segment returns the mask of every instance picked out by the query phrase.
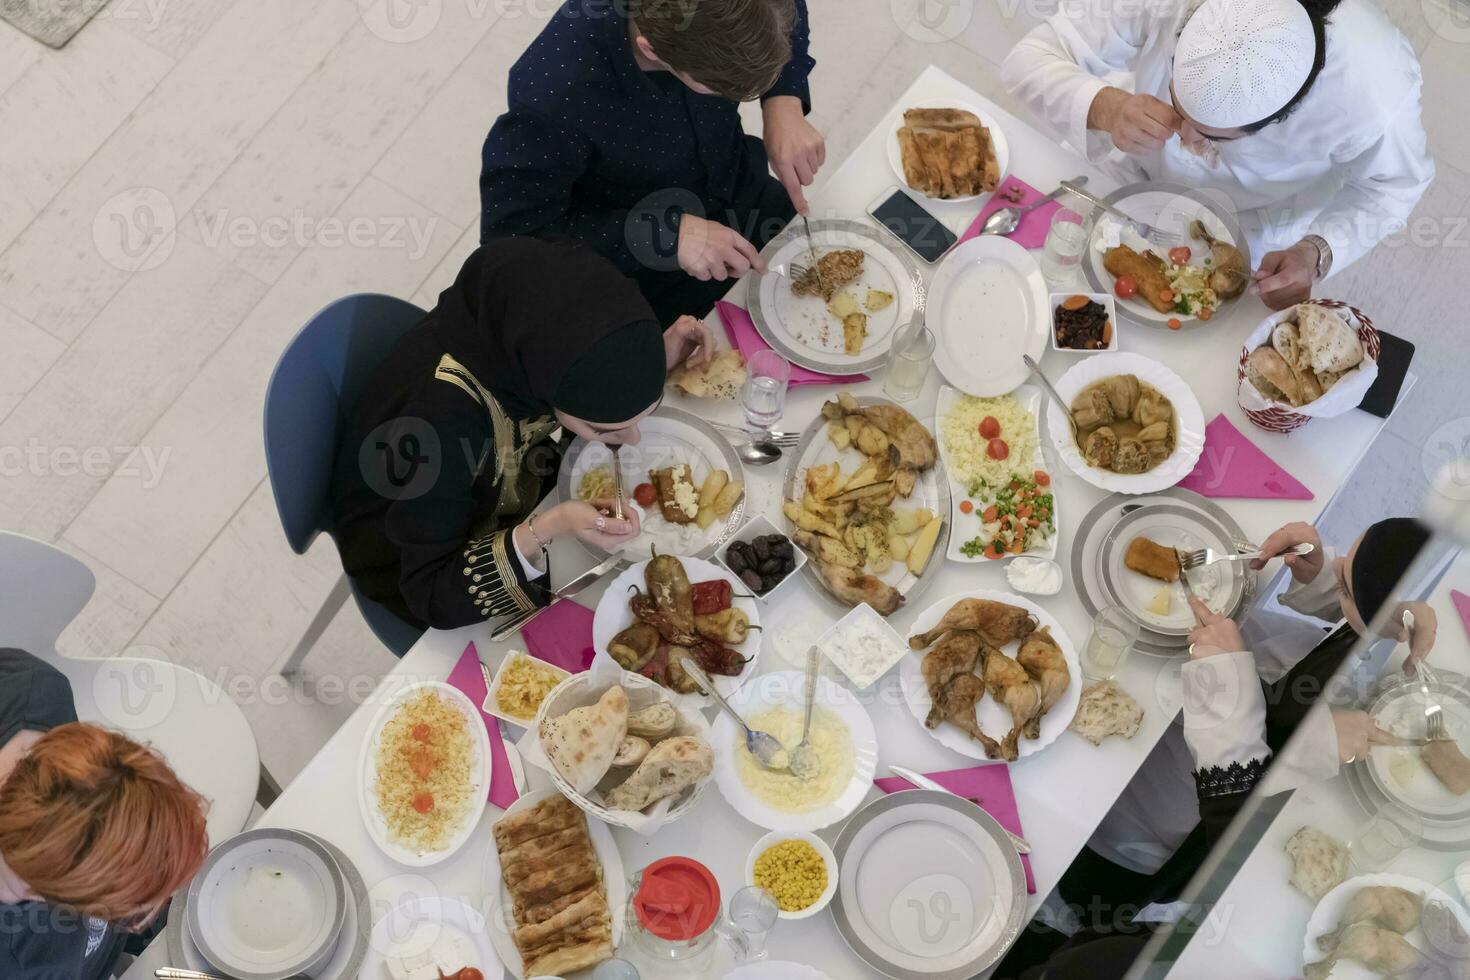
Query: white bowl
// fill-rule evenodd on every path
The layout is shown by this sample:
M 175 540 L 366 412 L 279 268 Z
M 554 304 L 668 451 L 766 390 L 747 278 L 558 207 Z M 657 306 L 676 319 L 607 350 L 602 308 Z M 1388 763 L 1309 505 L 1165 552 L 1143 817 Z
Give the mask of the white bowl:
M 860 603 L 825 631 L 816 643 L 817 649 L 859 690 L 864 690 L 876 682 L 903 659 L 909 648 L 905 639 L 880 615 L 868 603 Z M 866 621 L 889 642 L 889 655 L 881 669 L 867 675 L 857 672 L 840 651 L 834 657 L 835 642 L 851 625 L 860 621 Z
M 512 649 L 502 660 L 495 674 L 481 709 L 487 714 L 522 728 L 528 728 L 535 720 L 535 713 L 528 717 L 518 717 L 499 710 L 496 700 L 496 696 L 504 681 L 504 676 L 511 662 L 518 659 L 526 659 L 532 661 L 537 666 L 555 674 L 558 684 L 571 675 L 569 671 L 540 659 L 532 656 L 527 652 Z
M 1117 316 L 1114 296 L 1110 293 L 1071 291 L 1069 292 L 1054 292 L 1050 294 L 1050 309 L 1049 318 L 1051 337 L 1051 349 L 1062 353 L 1086 355 L 1115 351 L 1119 349 L 1120 324 Z M 1070 297 L 1076 295 L 1082 295 L 1104 306 L 1112 326 L 1112 336 L 1107 347 L 1097 350 L 1091 350 L 1063 347 L 1056 342 L 1056 312 L 1061 303 Z
M 813 904 L 799 911 L 789 912 L 782 910 L 778 912 L 779 918 L 792 920 L 809 918 L 827 907 L 836 891 L 838 880 L 838 866 L 834 853 L 829 845 L 815 834 L 808 832 L 772 831 L 759 839 L 750 852 L 745 863 L 744 878 L 745 885 L 755 885 L 754 868 L 757 858 L 769 847 L 788 840 L 801 840 L 807 842 L 821 855 L 827 870 L 827 884 L 825 890 Z
M 755 538 L 775 534 L 789 541 L 791 537 L 773 525 L 766 517 L 756 514 L 716 553 L 716 558 L 721 567 L 728 571 L 739 581 L 739 575 L 732 570 L 727 562 L 726 555 L 731 545 L 736 542 L 752 542 Z M 742 582 L 741 589 L 748 591 L 760 602 L 768 602 L 792 581 L 798 578 L 801 571 L 808 561 L 808 557 L 803 549 L 796 547 L 793 542 L 793 551 L 795 558 L 795 567 L 770 590 L 763 595 L 752 590 Z

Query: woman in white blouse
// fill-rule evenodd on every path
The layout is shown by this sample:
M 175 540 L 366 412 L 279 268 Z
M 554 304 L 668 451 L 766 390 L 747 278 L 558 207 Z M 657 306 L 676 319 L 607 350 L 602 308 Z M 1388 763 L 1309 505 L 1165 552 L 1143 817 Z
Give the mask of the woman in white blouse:
M 1421 71 L 1412 47 L 1371 0 L 1063 0 L 1060 10 L 1020 41 L 1002 66 L 1004 83 L 1057 136 L 1125 180 L 1157 179 L 1217 192 L 1234 207 L 1259 264 L 1256 274 L 1263 300 L 1277 310 L 1309 298 L 1313 282 L 1354 262 L 1390 233 L 1402 228 L 1435 174 L 1420 118 Z

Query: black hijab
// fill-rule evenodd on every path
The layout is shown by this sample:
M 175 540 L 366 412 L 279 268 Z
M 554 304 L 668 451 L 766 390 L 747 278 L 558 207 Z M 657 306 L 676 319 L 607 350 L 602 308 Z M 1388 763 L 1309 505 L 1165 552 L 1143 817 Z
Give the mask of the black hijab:
M 1427 527 L 1418 520 L 1410 518 L 1390 518 L 1378 522 L 1368 528 L 1358 545 L 1349 573 L 1352 596 L 1364 623 L 1370 624 L 1395 592 L 1399 584 L 1430 537 Z
M 440 295 L 432 327 L 443 348 L 488 387 L 512 418 L 525 419 L 545 416 L 554 407 L 594 423 L 622 422 L 643 412 L 659 398 L 666 377 L 662 334 L 637 285 L 607 260 L 577 241 L 508 237 L 482 246 L 467 260 L 454 284 Z

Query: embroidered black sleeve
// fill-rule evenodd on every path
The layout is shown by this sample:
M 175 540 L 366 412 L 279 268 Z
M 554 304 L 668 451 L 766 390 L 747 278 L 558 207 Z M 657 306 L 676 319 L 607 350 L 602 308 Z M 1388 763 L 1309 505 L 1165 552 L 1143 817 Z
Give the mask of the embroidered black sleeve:
M 1194 771 L 1198 796 L 1201 800 L 1233 794 L 1250 792 L 1262 778 L 1269 763 L 1269 757 L 1265 759 L 1254 758 L 1245 763 L 1234 762 L 1225 767 L 1213 766 Z

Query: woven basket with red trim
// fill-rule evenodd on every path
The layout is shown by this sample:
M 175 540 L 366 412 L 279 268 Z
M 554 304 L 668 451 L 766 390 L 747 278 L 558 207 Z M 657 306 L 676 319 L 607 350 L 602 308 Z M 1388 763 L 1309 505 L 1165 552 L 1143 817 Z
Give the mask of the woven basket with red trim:
M 1243 411 L 1254 424 L 1266 430 L 1283 433 L 1295 431 L 1311 421 L 1314 417 L 1286 406 L 1276 405 L 1264 410 L 1249 409 L 1242 405 Z M 1365 355 L 1377 362 L 1380 352 L 1379 334 L 1370 318 L 1359 309 L 1341 301 L 1328 299 L 1311 299 L 1305 303 L 1347 312 L 1357 323 L 1357 334 L 1364 347 Z M 1246 382 L 1246 365 L 1252 349 L 1243 345 L 1238 363 L 1238 376 L 1237 393 Z

